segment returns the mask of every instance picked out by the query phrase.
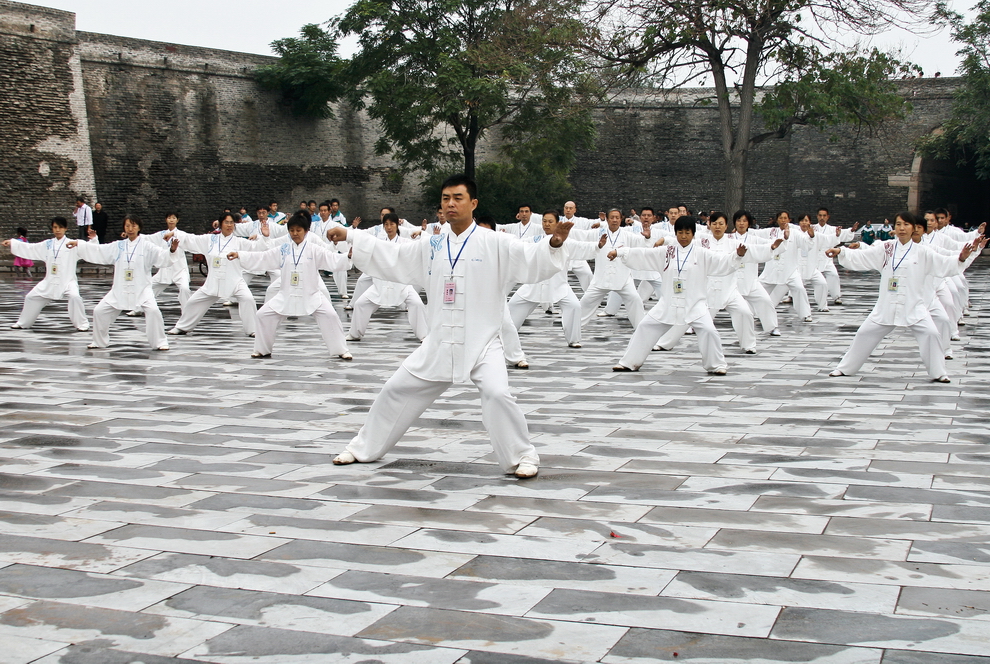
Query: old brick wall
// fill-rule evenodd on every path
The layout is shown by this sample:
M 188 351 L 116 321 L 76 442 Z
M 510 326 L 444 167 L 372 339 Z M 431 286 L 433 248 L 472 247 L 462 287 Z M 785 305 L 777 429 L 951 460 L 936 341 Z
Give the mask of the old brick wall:
M 47 236 L 48 219 L 53 216 L 69 216 L 75 197 L 80 193 L 91 199 L 96 192 L 83 94 L 80 64 L 77 52 L 74 14 L 0 0 L 0 88 L 3 92 L 3 102 L 0 106 L 0 225 L 0 237 L 12 237 L 17 226 L 26 226 L 33 241 Z

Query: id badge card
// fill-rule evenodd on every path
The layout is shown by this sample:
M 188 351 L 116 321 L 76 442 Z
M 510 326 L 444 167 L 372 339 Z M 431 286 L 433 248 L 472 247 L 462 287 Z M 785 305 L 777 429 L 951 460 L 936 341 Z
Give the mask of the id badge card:
M 52 275 L 57 275 L 59 270 L 58 269 L 58 265 L 53 263 L 51 267 L 50 271 Z
M 216 256 L 212 258 L 212 260 L 211 267 L 217 269 L 221 268 L 222 266 L 222 260 L 220 256 Z
M 443 302 L 446 304 L 451 304 L 455 302 L 456 294 L 456 283 L 452 281 L 447 281 L 444 285 L 444 293 Z
M 300 286 L 300 273 L 296 272 L 292 272 L 290 276 L 290 286 Z
M 682 279 L 674 279 L 673 284 L 673 290 L 674 294 L 684 294 L 684 283 Z
M 894 292 L 898 291 L 899 281 L 899 277 L 891 277 L 888 281 L 888 292 Z
M 777 254 L 773 256 L 773 260 L 778 261 L 780 260 L 780 254 Z
M 134 280 L 134 269 L 124 269 L 124 281 L 129 282 Z

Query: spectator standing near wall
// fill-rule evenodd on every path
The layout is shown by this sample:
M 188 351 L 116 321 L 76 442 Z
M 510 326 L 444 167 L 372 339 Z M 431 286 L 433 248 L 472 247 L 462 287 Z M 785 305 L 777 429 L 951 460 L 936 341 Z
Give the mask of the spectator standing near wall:
M 105 238 L 109 223 L 109 219 L 108 215 L 103 209 L 101 203 L 98 202 L 94 204 L 92 215 L 92 227 L 97 236 L 99 244 L 105 243 Z
M 93 223 L 93 211 L 82 196 L 78 196 L 76 200 L 75 206 L 72 213 L 76 220 L 78 231 L 78 238 L 83 240 L 87 239 L 89 230 Z

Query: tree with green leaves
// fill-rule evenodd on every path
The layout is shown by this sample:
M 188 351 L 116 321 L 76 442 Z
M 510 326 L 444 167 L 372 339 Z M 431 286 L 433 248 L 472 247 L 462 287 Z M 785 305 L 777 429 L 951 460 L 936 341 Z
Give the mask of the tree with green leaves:
M 953 159 L 961 165 L 972 163 L 975 167 L 977 178 L 990 180 L 990 0 L 980 0 L 975 7 L 977 14 L 971 22 L 967 23 L 964 17 L 952 11 L 944 3 L 938 6 L 938 16 L 952 27 L 952 38 L 962 46 L 957 54 L 963 57 L 959 70 L 963 84 L 956 93 L 951 118 L 941 127 L 941 131 L 922 140 L 919 147 L 923 155 L 945 159 Z
M 578 17 L 578 0 L 359 0 L 343 15 L 330 21 L 326 30 L 312 24 L 303 28 L 302 38 L 276 41 L 280 62 L 257 73 L 261 84 L 281 90 L 297 112 L 326 116 L 332 112 L 326 102 L 345 99 L 380 123 L 383 132 L 375 147 L 378 154 L 391 154 L 405 169 L 448 170 L 460 164 L 469 176 L 475 174 L 479 144 L 488 134 L 502 147 L 501 156 L 514 164 L 537 163 L 566 174 L 573 162 L 576 147 L 590 147 L 595 133 L 591 110 L 601 91 L 595 77 L 588 74 L 575 46 L 587 33 Z M 358 35 L 359 51 L 351 60 L 341 60 L 336 53 L 336 43 L 347 35 Z M 548 146 L 555 159 L 542 161 L 533 154 L 535 145 Z
M 905 21 L 920 21 L 929 3 L 924 0 L 599 0 L 592 17 L 601 37 L 588 42 L 588 49 L 605 63 L 624 67 L 632 79 L 645 79 L 663 87 L 700 81 L 713 86 L 725 167 L 725 210 L 743 208 L 748 153 L 767 140 L 785 137 L 795 126 L 810 126 L 822 130 L 842 124 L 874 129 L 887 119 L 903 117 L 910 108 L 891 80 L 913 70 L 910 66 L 877 49 L 842 48 L 837 39 L 825 35 L 872 34 Z

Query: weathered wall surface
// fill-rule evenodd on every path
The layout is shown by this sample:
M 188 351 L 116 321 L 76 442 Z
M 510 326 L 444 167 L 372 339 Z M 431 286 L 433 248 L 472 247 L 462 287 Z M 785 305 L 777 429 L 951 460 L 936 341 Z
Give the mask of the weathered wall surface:
M 0 0 L 0 89 L 3 93 L 3 102 L 0 106 L 0 154 L 0 235 L 5 238 L 12 236 L 16 227 L 25 225 L 36 237 L 44 224 L 39 221 L 54 216 L 68 216 L 77 194 L 96 194 L 79 58 L 76 46 L 75 18 L 72 13 Z
M 814 213 L 821 204 L 829 208 L 838 223 L 884 218 L 906 207 L 915 140 L 931 131 L 946 119 L 956 81 L 927 79 L 901 83 L 914 108 L 906 120 L 892 123 L 875 136 L 848 130 L 824 133 L 808 128 L 797 128 L 784 139 L 766 141 L 750 153 L 746 205 L 762 222 L 778 209 Z M 721 208 L 724 194 L 724 177 L 717 110 L 700 102 L 711 92 L 703 90 L 681 90 L 663 97 L 626 94 L 598 112 L 599 136 L 595 152 L 582 154 L 571 178 L 579 208 L 587 217 L 615 205 L 625 210 L 646 205 L 662 208 L 678 204 L 705 210 Z M 921 205 L 929 207 L 947 202 L 932 200 L 930 189 L 921 193 Z
M 200 230 L 225 206 L 254 208 L 276 199 L 284 211 L 293 211 L 301 199 L 339 198 L 345 215 L 376 218 L 379 207 L 392 204 L 411 219 L 433 215 L 420 204 L 417 177 L 399 178 L 391 160 L 373 154 L 378 127 L 364 115 L 340 104 L 333 120 L 300 119 L 281 106 L 277 94 L 259 90 L 250 73 L 273 58 L 74 31 L 74 14 L 0 0 L 0 81 L 6 94 L 0 113 L 0 235 L 9 236 L 16 225 L 27 225 L 40 238 L 49 216 L 66 213 L 77 192 L 100 199 L 115 225 L 126 211 L 142 216 L 151 230 L 162 226 L 165 213 L 178 210 L 187 229 Z M 828 205 L 838 223 L 882 218 L 907 205 L 910 184 L 921 206 L 941 205 L 930 186 L 945 179 L 944 170 L 924 168 L 913 158 L 912 145 L 948 116 L 953 80 L 908 81 L 902 85 L 915 106 L 911 116 L 875 137 L 839 131 L 837 140 L 801 127 L 782 140 L 768 141 L 751 152 L 746 206 L 762 221 L 779 208 L 813 212 L 818 205 Z M 595 151 L 583 154 L 571 176 L 579 211 L 589 215 L 615 205 L 624 209 L 683 203 L 695 209 L 720 208 L 724 181 L 715 109 L 700 102 L 707 90 L 680 90 L 661 98 L 630 93 L 598 111 L 600 137 Z

